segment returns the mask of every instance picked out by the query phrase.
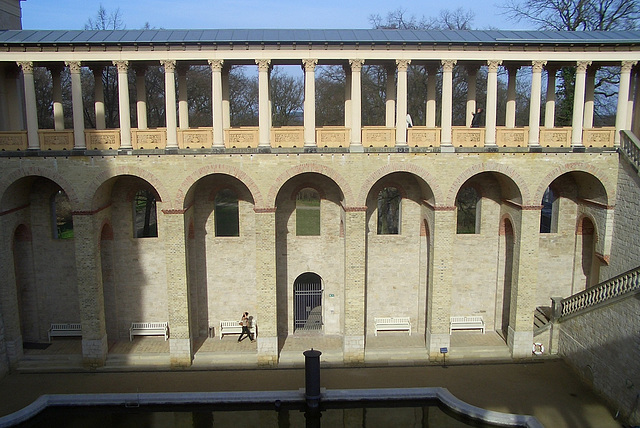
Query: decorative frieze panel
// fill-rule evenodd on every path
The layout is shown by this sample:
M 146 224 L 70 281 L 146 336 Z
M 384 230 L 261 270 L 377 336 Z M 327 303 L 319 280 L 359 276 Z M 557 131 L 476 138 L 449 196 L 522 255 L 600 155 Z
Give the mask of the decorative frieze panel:
M 349 147 L 349 134 L 350 130 L 344 127 L 339 127 L 327 126 L 327 127 L 316 128 L 316 139 L 318 147 L 336 148 L 343 147 Z
M 529 132 L 528 128 L 508 128 L 500 127 L 496 129 L 496 144 L 500 147 L 528 147 L 528 138 Z
M 408 145 L 412 147 L 438 147 L 440 144 L 440 128 L 436 128 L 416 127 L 415 126 L 408 130 Z
M 23 131 L 19 132 L 0 132 L 0 151 L 22 151 L 27 150 L 28 146 L 27 135 L 27 131 Z
M 120 146 L 120 131 L 116 129 L 117 130 L 85 130 L 85 139 L 88 150 L 118 150 Z
M 178 143 L 179 147 L 191 149 L 208 148 L 212 147 L 213 141 L 213 129 L 210 127 L 201 127 L 203 128 L 178 129 Z
M 63 130 L 59 131 L 51 130 L 39 130 L 40 148 L 42 150 L 72 150 L 74 146 L 73 130 Z
M 304 146 L 304 127 L 298 126 L 287 126 L 289 127 L 275 128 L 271 128 L 271 143 L 272 147 L 287 148 Z
M 583 132 L 583 144 L 587 147 L 613 147 L 614 143 L 615 131 L 615 127 L 608 127 L 604 128 L 599 128 L 585 129 Z
M 452 127 L 452 145 L 459 147 L 483 147 L 485 138 L 485 128 Z
M 131 130 L 132 136 L 132 145 L 134 150 L 143 149 L 165 149 L 167 137 L 165 128 L 159 128 L 157 129 L 148 129 L 144 130 L 134 129 Z
M 259 138 L 259 127 L 238 127 L 236 128 L 225 129 L 225 148 L 255 148 L 258 146 Z
M 364 147 L 395 147 L 395 128 L 372 126 L 367 127 L 363 127 L 362 132 L 362 143 Z
M 567 147 L 571 145 L 571 133 L 572 129 L 568 127 L 563 128 L 540 128 L 540 145 L 543 147 Z

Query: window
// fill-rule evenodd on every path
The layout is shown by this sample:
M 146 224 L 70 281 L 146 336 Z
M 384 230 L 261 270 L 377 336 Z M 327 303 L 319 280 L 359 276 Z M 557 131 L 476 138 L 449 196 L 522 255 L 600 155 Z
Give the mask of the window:
M 70 202 L 66 194 L 61 190 L 52 195 L 52 217 L 53 223 L 52 227 L 54 239 L 70 239 L 74 237 L 73 220 Z
M 558 205 L 557 198 L 552 189 L 548 187 L 545 192 L 542 199 L 542 206 L 540 222 L 540 233 L 557 233 L 557 229 Z
M 215 235 L 221 237 L 235 237 L 239 236 L 239 216 L 238 199 L 235 193 L 229 189 L 223 189 L 216 194 L 214 201 Z
M 480 218 L 480 200 L 477 190 L 470 186 L 462 188 L 459 192 L 456 199 L 457 217 L 457 234 L 474 234 L 479 233 L 479 226 L 478 222 Z
M 386 234 L 399 234 L 400 214 L 400 209 L 401 195 L 397 188 L 393 187 L 387 187 L 379 192 L 377 200 L 377 211 L 378 215 L 377 230 L 377 234 L 381 235 Z
M 145 190 L 139 190 L 136 194 L 134 200 L 134 233 L 136 238 L 154 237 L 158 237 L 156 207 L 156 197 L 151 191 Z
M 320 207 L 320 196 L 318 192 L 311 188 L 304 188 L 296 195 L 296 236 L 316 236 L 320 235 L 321 224 Z

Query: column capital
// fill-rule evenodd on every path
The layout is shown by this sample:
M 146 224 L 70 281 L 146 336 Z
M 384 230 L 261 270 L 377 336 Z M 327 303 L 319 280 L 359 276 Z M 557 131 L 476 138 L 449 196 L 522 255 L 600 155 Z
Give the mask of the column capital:
M 404 71 L 406 72 L 410 63 L 411 63 L 411 60 L 407 59 L 398 59 L 400 60 L 396 60 L 396 63 L 398 71 Z
M 621 72 L 626 72 L 630 73 L 632 68 L 639 62 L 637 61 L 622 61 L 621 64 Z
M 77 74 L 81 72 L 81 68 L 82 66 L 80 61 L 66 61 L 64 65 L 68 66 L 71 73 Z
M 262 72 L 268 72 L 270 68 L 271 60 L 269 59 L 256 59 L 255 62 L 258 66 L 259 71 Z
M 580 73 L 586 73 L 587 68 L 593 63 L 590 61 L 577 61 L 577 72 Z
M 442 60 L 441 62 L 443 70 L 443 71 L 447 72 L 451 72 L 453 71 L 453 67 L 456 65 L 457 61 L 458 60 L 452 59 L 448 59 L 446 60 Z
M 224 63 L 224 60 L 218 59 L 209 59 L 208 62 L 213 72 L 222 72 L 223 67 Z
M 123 60 L 116 60 L 118 61 L 113 61 L 113 65 L 117 67 L 118 71 L 118 73 L 125 73 L 128 71 L 129 65 L 129 61 Z
M 302 66 L 304 70 L 310 72 L 314 72 L 318 61 L 318 59 L 303 59 L 302 62 Z
M 352 72 L 360 72 L 364 64 L 364 60 L 360 59 L 350 59 L 349 62 L 351 69 Z
M 34 67 L 33 62 L 27 61 L 18 61 L 17 63 L 20 68 L 22 69 L 23 73 L 33 73 L 33 69 Z
M 490 72 L 497 72 L 499 67 L 502 63 L 502 60 L 488 60 L 487 63 L 489 71 Z
M 536 73 L 541 73 L 543 69 L 547 62 L 548 61 L 540 60 L 535 60 L 533 61 L 532 62 L 532 71 Z
M 176 66 L 176 60 L 160 60 L 161 65 L 164 67 L 166 73 L 167 72 L 175 72 Z

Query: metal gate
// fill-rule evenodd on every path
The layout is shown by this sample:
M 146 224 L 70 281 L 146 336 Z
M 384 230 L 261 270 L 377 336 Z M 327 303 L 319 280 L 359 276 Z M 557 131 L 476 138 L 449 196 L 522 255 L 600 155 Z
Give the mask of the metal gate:
M 308 331 L 322 329 L 322 296 L 323 292 L 322 288 L 321 279 L 317 274 L 307 273 L 298 277 L 294 284 L 294 331 L 299 330 Z

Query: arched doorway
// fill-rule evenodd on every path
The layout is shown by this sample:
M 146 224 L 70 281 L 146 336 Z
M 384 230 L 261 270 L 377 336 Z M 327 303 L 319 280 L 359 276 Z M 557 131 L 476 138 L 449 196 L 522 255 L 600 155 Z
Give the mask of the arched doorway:
M 592 221 L 587 217 L 583 217 L 578 224 L 576 234 L 576 265 L 574 277 L 574 285 L 573 294 L 598 284 L 599 280 L 599 262 L 595 255 L 595 248 L 597 237 L 595 234 L 595 227 Z
M 294 283 L 294 331 L 316 331 L 322 329 L 323 321 L 322 301 L 323 297 L 322 281 L 319 275 L 311 272 L 301 274 L 297 277 Z

